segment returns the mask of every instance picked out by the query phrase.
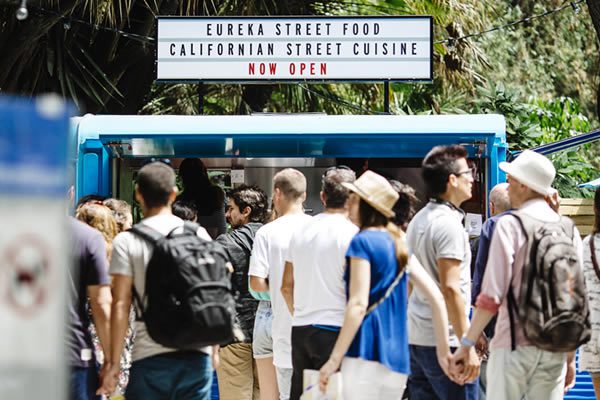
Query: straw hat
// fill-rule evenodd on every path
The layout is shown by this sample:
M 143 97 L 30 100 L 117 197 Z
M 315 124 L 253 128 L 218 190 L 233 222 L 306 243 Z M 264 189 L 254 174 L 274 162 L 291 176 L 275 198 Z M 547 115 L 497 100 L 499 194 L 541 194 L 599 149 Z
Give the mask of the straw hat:
M 352 183 L 342 182 L 342 185 L 356 194 L 374 208 L 388 218 L 394 217 L 395 213 L 392 209 L 399 197 L 399 195 L 385 178 L 369 170 L 368 170 Z
M 518 181 L 536 192 L 545 196 L 551 193 L 551 186 L 555 177 L 556 171 L 551 161 L 543 155 L 530 150 L 524 150 L 516 159 L 511 162 L 500 162 L 499 168 L 513 177 Z

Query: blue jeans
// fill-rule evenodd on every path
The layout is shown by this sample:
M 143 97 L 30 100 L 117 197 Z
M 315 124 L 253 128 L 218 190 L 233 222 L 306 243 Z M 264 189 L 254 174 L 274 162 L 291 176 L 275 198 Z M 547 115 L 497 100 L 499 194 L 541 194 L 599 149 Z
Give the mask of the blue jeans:
M 453 382 L 448 378 L 440 367 L 437 358 L 435 347 L 410 345 L 410 358 L 411 374 L 408 381 L 408 387 L 410 395 L 410 399 L 427 400 L 477 400 L 479 387 L 478 379 L 463 386 L 457 384 Z
M 213 376 L 213 370 L 210 358 L 207 354 L 194 352 L 177 352 L 168 353 L 146 358 L 133 362 L 130 372 L 129 382 L 125 394 L 126 400 L 209 400 L 211 395 L 211 387 Z
M 99 379 L 96 367 L 94 366 L 87 367 L 71 367 L 71 375 L 70 400 L 95 400 L 97 397 L 95 393 L 99 385 Z

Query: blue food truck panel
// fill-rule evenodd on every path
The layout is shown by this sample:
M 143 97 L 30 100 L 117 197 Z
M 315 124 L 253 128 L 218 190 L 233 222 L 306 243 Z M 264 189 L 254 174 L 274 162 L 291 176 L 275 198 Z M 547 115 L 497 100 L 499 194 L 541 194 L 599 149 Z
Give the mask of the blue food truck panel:
M 77 141 L 78 165 L 77 196 L 94 193 L 110 196 L 110 158 L 115 157 L 172 157 L 233 158 L 237 157 L 256 158 L 262 157 L 361 158 L 388 158 L 421 159 L 436 144 L 464 144 L 472 157 L 481 157 L 486 160 L 488 189 L 504 179 L 496 166 L 506 158 L 505 120 L 498 115 L 390 116 L 330 116 L 318 114 L 284 115 L 279 114 L 250 116 L 99 116 L 89 115 L 72 120 Z

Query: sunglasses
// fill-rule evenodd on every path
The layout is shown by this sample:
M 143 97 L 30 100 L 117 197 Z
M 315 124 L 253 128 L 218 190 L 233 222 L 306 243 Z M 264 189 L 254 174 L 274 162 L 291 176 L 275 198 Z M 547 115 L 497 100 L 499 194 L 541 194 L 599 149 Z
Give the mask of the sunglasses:
M 475 166 L 471 166 L 468 170 L 462 171 L 456 172 L 458 173 L 453 173 L 453 175 L 458 176 L 468 174 L 472 177 L 475 177 L 477 173 L 477 169 Z
M 330 172 L 339 170 L 354 171 L 349 167 L 344 165 L 340 165 L 338 166 L 334 166 L 327 168 L 324 172 L 322 176 L 322 178 L 325 178 Z

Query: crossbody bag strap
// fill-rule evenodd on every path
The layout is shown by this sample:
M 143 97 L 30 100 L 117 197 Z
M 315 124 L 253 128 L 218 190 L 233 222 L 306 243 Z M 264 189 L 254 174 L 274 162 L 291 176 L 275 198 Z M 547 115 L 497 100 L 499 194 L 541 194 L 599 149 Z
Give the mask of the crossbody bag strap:
M 590 235 L 590 241 L 591 259 L 594 270 L 599 280 L 600 280 L 600 266 L 598 263 L 597 256 L 596 258 L 594 239 L 594 235 Z
M 394 290 L 397 286 L 401 280 L 405 273 L 406 267 L 402 269 L 402 270 L 396 277 L 392 283 L 390 285 L 382 297 L 377 301 L 370 306 L 367 310 L 365 316 L 370 314 L 393 293 Z

